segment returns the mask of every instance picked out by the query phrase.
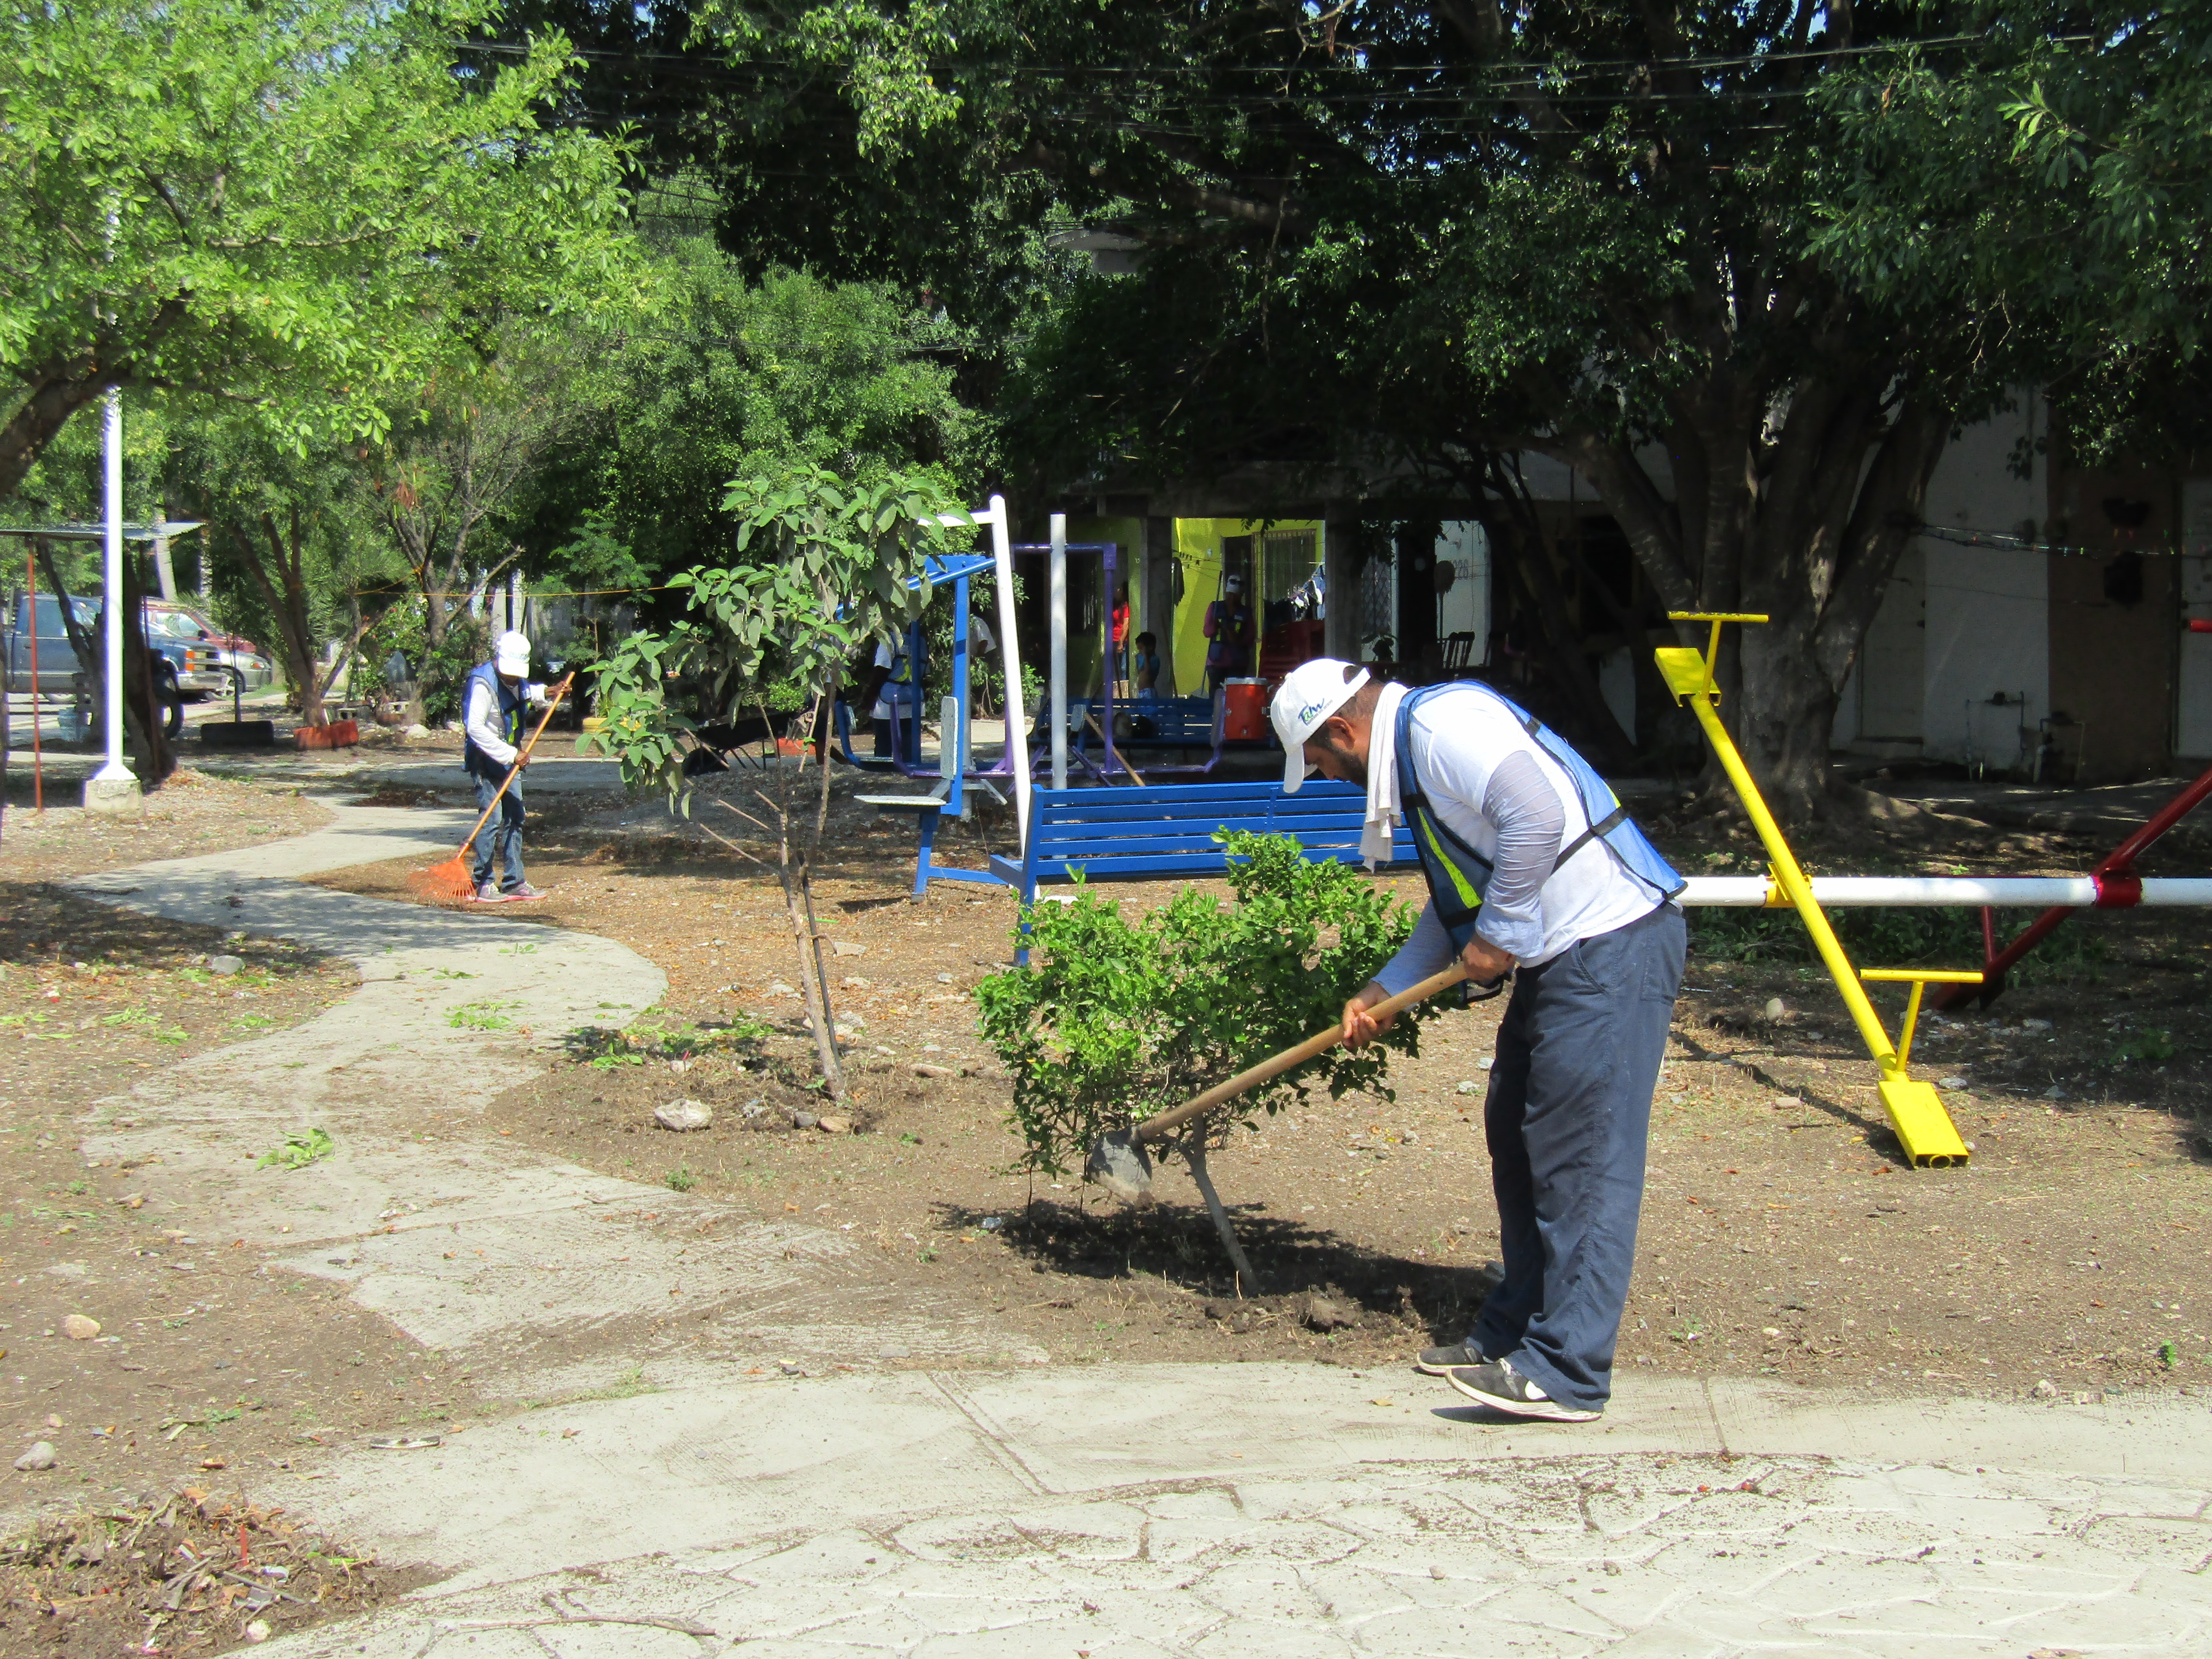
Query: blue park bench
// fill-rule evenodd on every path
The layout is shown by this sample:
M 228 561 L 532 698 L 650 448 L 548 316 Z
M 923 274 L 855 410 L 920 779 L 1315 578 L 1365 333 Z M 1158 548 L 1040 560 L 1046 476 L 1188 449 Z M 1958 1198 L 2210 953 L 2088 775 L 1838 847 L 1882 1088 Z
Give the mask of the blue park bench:
M 1225 852 L 1213 835 L 1224 828 L 1293 836 L 1311 860 L 1357 863 L 1364 805 L 1364 789 L 1347 783 L 1310 779 L 1296 796 L 1285 793 L 1279 779 L 1239 782 L 1036 791 L 1032 796 L 1030 842 L 1020 860 L 993 855 L 989 872 L 1018 890 L 1024 903 L 1035 903 L 1039 883 L 1069 879 L 1079 869 L 1086 880 L 1221 875 Z M 1392 864 L 1413 862 L 1417 857 L 1407 830 L 1395 831 Z

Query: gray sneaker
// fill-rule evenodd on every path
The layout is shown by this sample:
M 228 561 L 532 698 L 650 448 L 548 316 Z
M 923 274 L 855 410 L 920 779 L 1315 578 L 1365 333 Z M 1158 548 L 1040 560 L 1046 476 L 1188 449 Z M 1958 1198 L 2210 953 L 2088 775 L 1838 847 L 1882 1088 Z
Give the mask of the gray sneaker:
M 1416 1362 L 1416 1370 L 1431 1376 L 1445 1376 L 1453 1369 L 1478 1366 L 1489 1363 L 1487 1357 L 1470 1342 L 1423 1350 Z
M 1446 1373 L 1446 1380 L 1455 1391 L 1491 1409 L 1518 1417 L 1550 1421 L 1577 1423 L 1595 1420 L 1601 1414 L 1600 1411 L 1570 1407 L 1552 1399 L 1540 1386 L 1520 1374 L 1504 1359 L 1474 1366 L 1453 1369 Z
M 494 882 L 486 881 L 477 887 L 473 896 L 474 902 L 484 903 L 505 902 L 508 896 L 501 894 Z
M 500 896 L 506 901 L 517 902 L 541 899 L 548 896 L 546 891 L 533 885 L 526 881 L 514 888 L 507 890 Z

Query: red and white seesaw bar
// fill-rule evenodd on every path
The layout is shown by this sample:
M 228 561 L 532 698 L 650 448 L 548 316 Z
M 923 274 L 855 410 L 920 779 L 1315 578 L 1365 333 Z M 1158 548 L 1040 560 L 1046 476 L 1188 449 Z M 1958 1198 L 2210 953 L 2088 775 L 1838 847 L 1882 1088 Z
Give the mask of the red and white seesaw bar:
M 1824 908 L 1887 907 L 2046 908 L 2055 907 L 2116 908 L 2212 907 L 2212 878 L 2148 878 L 2115 874 L 2047 878 L 1812 877 L 1810 884 L 1814 899 Z M 1691 877 L 1678 902 L 1685 906 L 1788 908 L 1790 902 L 1771 878 L 1761 876 Z

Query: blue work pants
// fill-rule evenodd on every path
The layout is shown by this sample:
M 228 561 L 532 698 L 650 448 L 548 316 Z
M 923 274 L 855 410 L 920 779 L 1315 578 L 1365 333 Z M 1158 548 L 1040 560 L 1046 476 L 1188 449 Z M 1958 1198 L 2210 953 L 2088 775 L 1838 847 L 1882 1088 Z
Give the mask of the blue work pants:
M 477 836 L 474 849 L 473 882 L 479 891 L 489 879 L 495 858 L 501 863 L 501 891 L 513 891 L 526 884 L 522 848 L 522 833 L 526 815 L 519 784 L 507 790 L 499 811 Z M 498 788 L 498 780 L 472 774 L 479 815 L 489 805 Z
M 1650 1106 L 1683 970 L 1686 927 L 1680 909 L 1667 904 L 1634 922 L 1579 943 L 1541 966 L 1521 969 L 1498 1033 L 1486 1106 L 1486 1127 L 1502 1234 L 1504 1281 L 1487 1298 L 1468 1340 L 1484 1354 L 1505 1359 L 1556 1400 L 1577 1408 L 1601 1409 L 1609 1398 L 1615 1345 L 1632 1274 L 1644 1173 Z

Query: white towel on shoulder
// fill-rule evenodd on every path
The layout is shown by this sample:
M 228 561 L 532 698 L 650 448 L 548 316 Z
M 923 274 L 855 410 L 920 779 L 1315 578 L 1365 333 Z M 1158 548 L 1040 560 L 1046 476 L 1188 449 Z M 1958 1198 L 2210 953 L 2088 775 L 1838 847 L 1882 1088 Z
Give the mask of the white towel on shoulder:
M 1365 810 L 1359 852 L 1369 872 L 1393 857 L 1393 825 L 1403 820 L 1395 751 L 1398 708 L 1409 690 L 1402 684 L 1392 684 L 1383 686 L 1373 714 L 1368 757 Z

